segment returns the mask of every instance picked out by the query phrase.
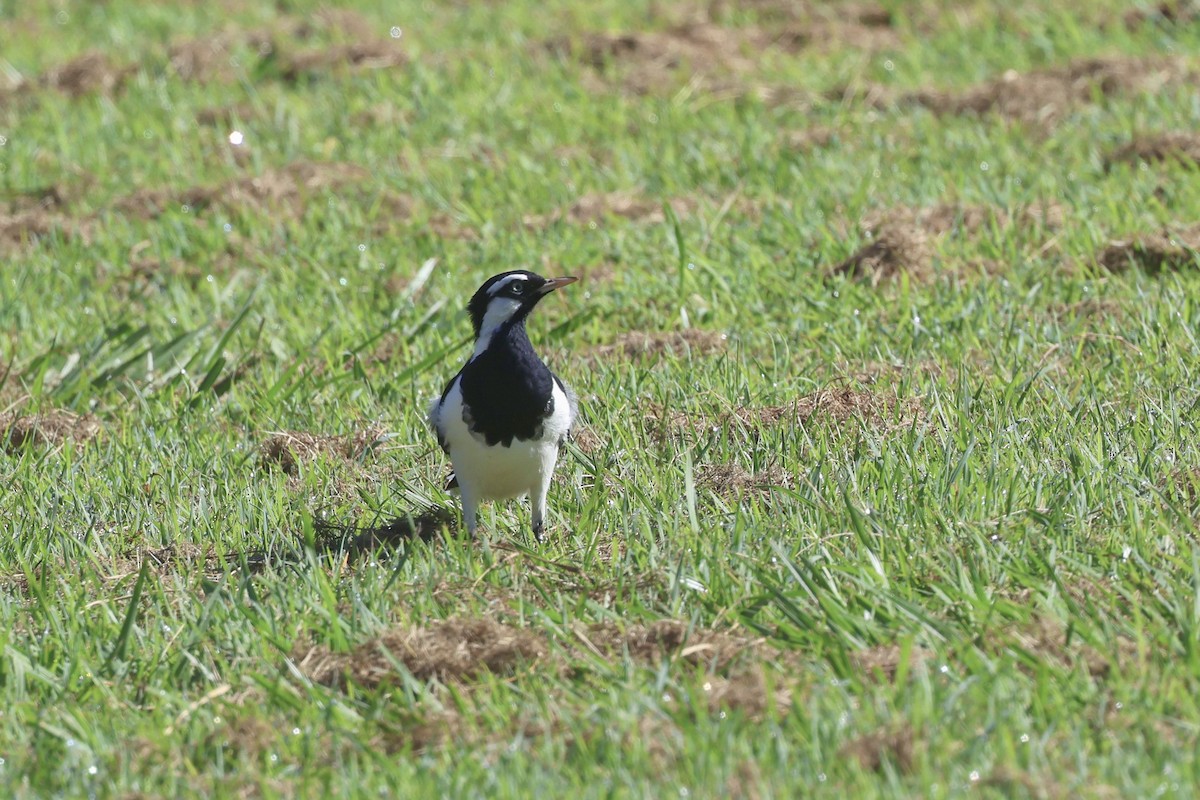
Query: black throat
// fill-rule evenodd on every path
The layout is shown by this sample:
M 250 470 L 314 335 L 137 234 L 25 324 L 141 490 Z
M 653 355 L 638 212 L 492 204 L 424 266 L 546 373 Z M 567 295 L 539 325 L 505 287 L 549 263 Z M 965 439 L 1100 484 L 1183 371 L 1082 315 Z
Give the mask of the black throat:
M 483 437 L 489 445 L 510 446 L 513 440 L 528 440 L 542 437 L 544 420 L 554 411 L 553 394 L 554 376 L 535 353 L 525 330 L 524 319 L 520 318 L 504 324 L 495 331 L 486 349 L 462 369 L 460 383 L 463 400 L 463 419 L 471 431 Z

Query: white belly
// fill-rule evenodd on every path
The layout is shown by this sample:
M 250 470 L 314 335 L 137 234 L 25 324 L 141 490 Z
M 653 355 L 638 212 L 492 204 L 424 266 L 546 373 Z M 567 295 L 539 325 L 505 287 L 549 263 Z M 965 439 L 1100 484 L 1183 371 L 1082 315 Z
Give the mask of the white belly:
M 546 483 L 556 464 L 560 440 L 565 437 L 571 427 L 571 413 L 568 399 L 556 384 L 553 389 L 554 411 L 544 424 L 543 435 L 538 439 L 522 441 L 514 439 L 510 446 L 496 445 L 488 446 L 483 438 L 472 434 L 462 419 L 462 395 L 456 384 L 447 395 L 437 412 L 436 424 L 448 444 L 450 457 L 460 485 L 471 487 L 470 491 L 479 499 L 500 499 L 514 497 L 534 492 Z

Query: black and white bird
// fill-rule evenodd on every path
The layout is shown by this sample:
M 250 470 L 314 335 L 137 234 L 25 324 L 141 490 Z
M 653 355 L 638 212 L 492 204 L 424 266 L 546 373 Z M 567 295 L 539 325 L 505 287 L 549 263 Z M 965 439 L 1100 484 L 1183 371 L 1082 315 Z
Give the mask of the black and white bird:
M 560 449 L 575 422 L 576 402 L 572 391 L 538 358 L 526 333 L 525 320 L 540 300 L 555 290 L 578 280 L 574 277 L 545 278 L 531 272 L 518 270 L 503 273 L 486 280 L 467 305 L 475 333 L 474 351 L 467 362 L 430 407 L 429 421 L 454 468 L 446 486 L 459 489 L 467 531 L 475 533 L 479 503 L 483 500 L 530 496 L 532 531 L 539 536 L 545 524 L 547 494 Z

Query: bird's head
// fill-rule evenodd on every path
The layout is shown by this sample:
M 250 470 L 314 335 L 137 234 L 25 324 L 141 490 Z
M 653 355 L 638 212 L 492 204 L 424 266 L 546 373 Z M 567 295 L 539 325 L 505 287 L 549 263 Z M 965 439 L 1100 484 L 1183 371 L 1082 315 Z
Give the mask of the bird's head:
M 576 277 L 545 278 L 529 271 L 517 270 L 503 273 L 489 278 L 476 292 L 468 305 L 476 339 L 487 338 L 503 324 L 521 322 L 541 299 L 556 289 L 577 281 Z

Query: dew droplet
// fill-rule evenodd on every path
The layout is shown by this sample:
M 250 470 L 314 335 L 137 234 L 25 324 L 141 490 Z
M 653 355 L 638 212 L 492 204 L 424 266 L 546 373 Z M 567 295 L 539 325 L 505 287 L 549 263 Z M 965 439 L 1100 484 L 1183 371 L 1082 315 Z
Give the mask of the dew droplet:
M 393 26 L 390 30 L 390 35 L 392 39 L 397 39 L 401 38 L 403 33 L 401 28 L 397 26 Z

